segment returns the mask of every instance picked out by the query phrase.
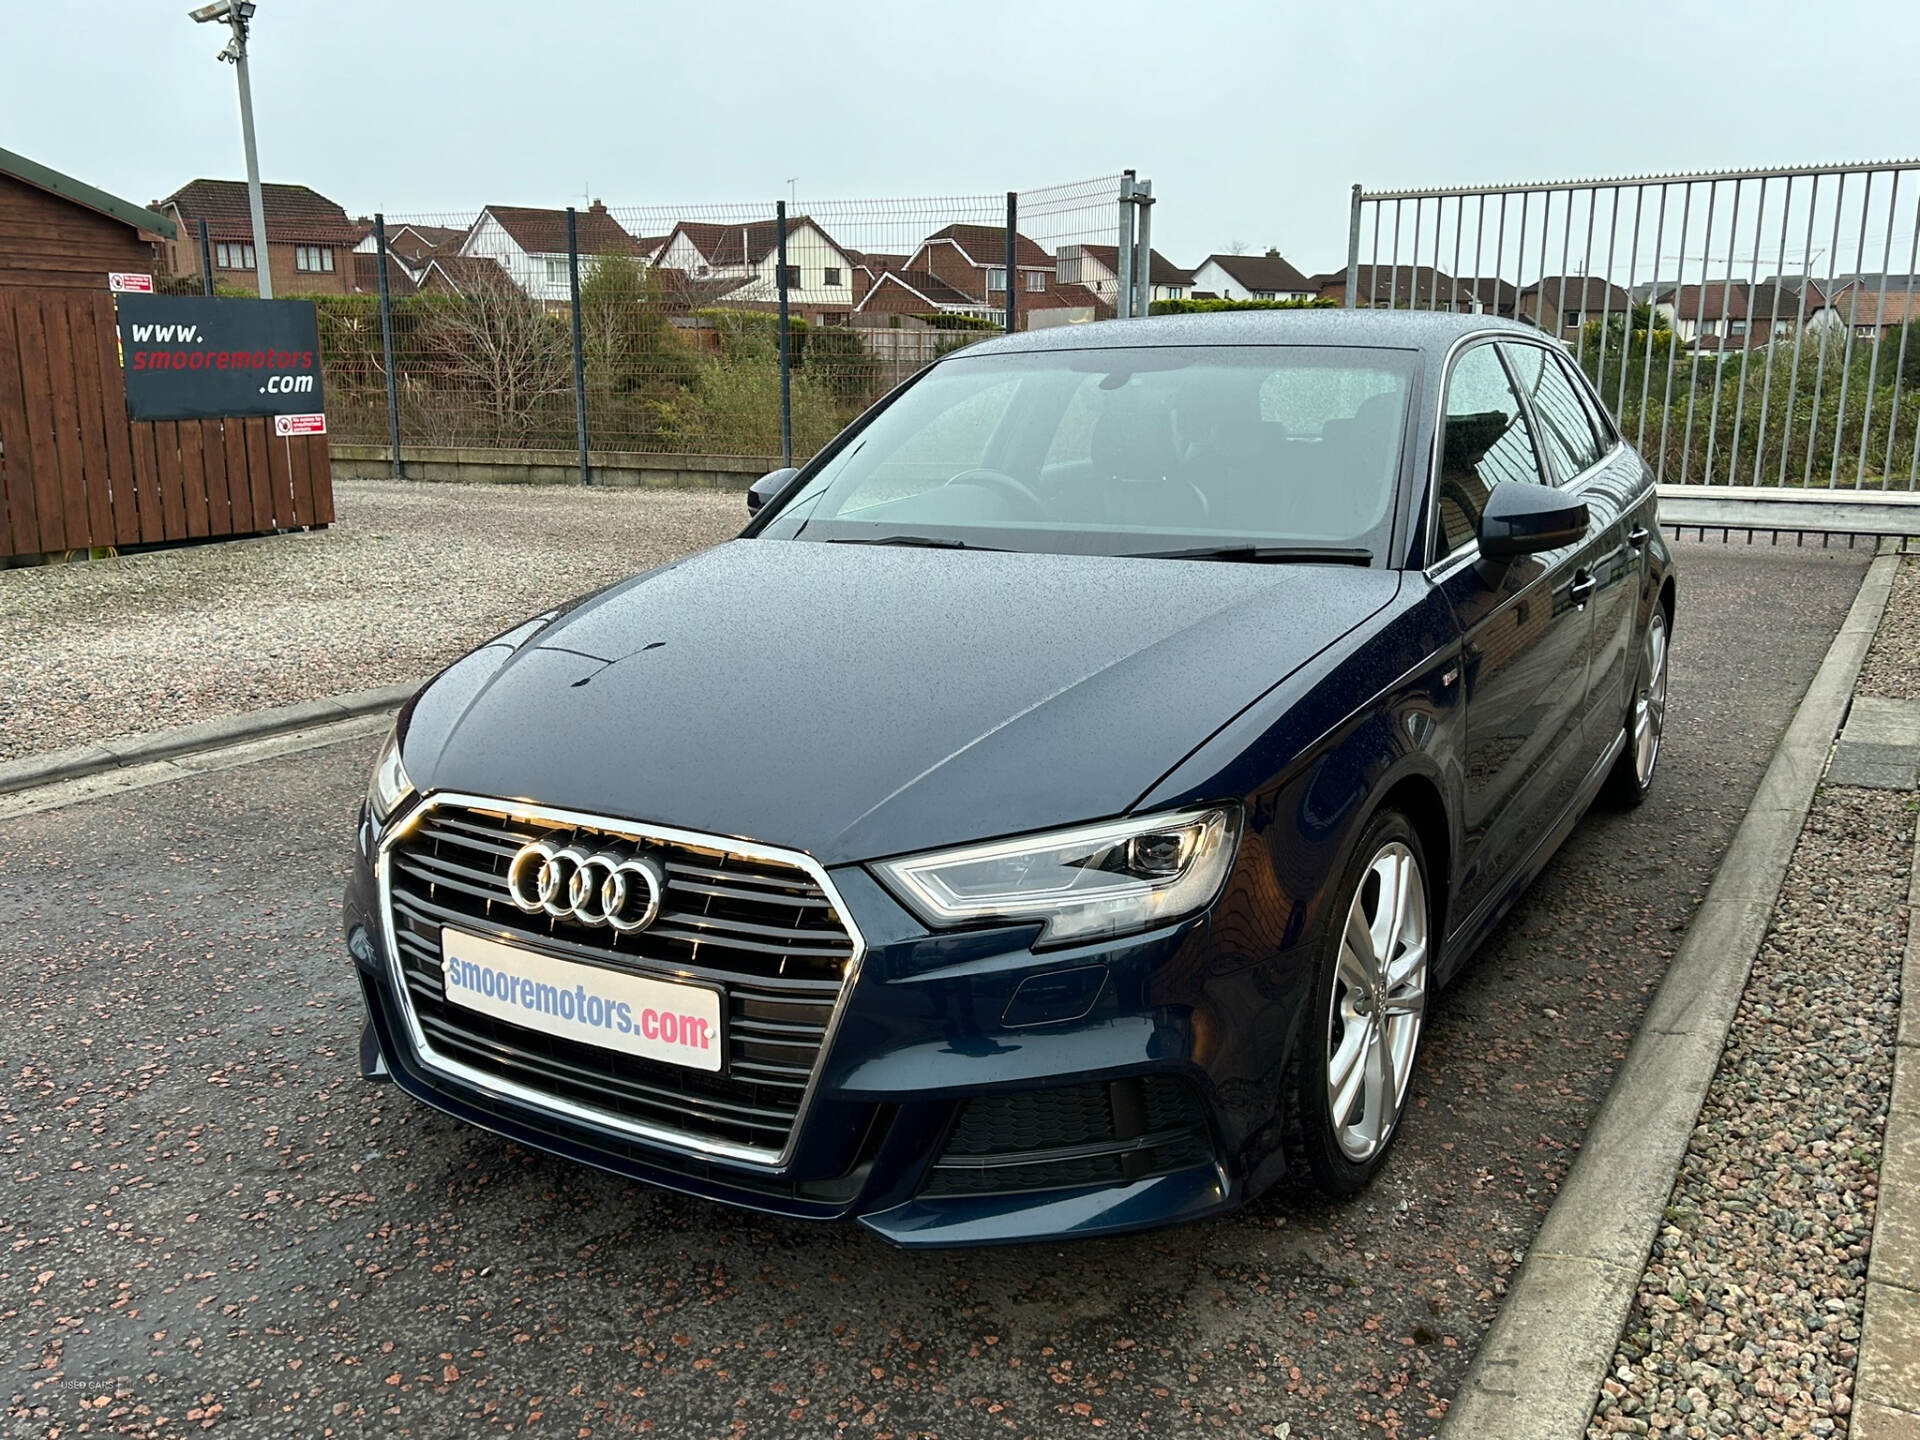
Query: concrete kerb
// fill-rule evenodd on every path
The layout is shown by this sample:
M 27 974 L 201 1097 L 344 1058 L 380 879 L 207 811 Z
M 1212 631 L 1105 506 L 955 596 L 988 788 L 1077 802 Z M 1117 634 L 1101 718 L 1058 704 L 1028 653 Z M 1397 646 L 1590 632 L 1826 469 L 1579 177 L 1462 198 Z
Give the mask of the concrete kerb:
M 1577 1440 L 1584 1436 L 1661 1220 L 1791 856 L 1887 603 L 1900 559 L 1883 548 L 1792 719 L 1584 1143 L 1439 1431 L 1442 1440 Z
M 18 759 L 0 764 L 0 795 L 155 761 L 177 758 L 250 740 L 326 724 L 398 707 L 424 682 L 414 681 L 291 704 Z

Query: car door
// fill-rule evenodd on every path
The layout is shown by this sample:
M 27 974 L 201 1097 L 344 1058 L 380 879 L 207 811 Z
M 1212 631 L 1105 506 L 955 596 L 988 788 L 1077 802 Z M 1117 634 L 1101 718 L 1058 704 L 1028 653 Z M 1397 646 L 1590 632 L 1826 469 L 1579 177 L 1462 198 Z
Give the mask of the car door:
M 1559 346 L 1546 343 L 1502 342 L 1501 348 L 1530 413 L 1550 479 L 1589 506 L 1588 540 L 1576 556 L 1576 584 L 1590 613 L 1592 635 L 1584 704 L 1582 745 L 1592 768 L 1607 759 L 1606 751 L 1622 733 L 1625 701 L 1625 659 L 1629 646 L 1638 564 L 1628 545 L 1620 477 L 1614 473 L 1582 392 L 1588 387 Z
M 1591 625 L 1576 586 L 1586 542 L 1504 563 L 1485 561 L 1478 554 L 1477 527 L 1487 495 L 1496 484 L 1547 484 L 1529 417 L 1505 363 L 1491 340 L 1460 350 L 1447 374 L 1436 489 L 1436 561 L 1430 572 L 1452 606 L 1462 643 L 1464 830 L 1459 918 L 1464 922 L 1490 895 L 1495 885 L 1523 864 L 1573 798 L 1588 764 L 1582 742 Z

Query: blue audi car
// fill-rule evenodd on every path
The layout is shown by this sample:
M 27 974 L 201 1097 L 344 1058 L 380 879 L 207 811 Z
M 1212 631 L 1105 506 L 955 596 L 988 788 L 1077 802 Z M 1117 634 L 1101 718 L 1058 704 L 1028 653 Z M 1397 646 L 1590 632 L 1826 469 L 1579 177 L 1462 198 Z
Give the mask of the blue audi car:
M 1007 336 L 946 357 L 885 398 L 806 466 L 757 483 L 741 537 L 529 620 L 448 667 L 409 701 L 378 759 L 360 823 L 345 924 L 366 997 L 362 1072 L 513 1141 L 659 1185 L 780 1215 L 856 1220 L 901 1245 L 958 1245 L 1104 1233 L 1199 1219 L 1280 1183 L 1345 1197 L 1378 1173 L 1400 1128 L 1427 1008 L 1602 791 L 1630 806 L 1648 793 L 1659 756 L 1676 583 L 1649 473 L 1560 345 L 1529 328 L 1473 316 L 1300 310 L 1125 321 Z

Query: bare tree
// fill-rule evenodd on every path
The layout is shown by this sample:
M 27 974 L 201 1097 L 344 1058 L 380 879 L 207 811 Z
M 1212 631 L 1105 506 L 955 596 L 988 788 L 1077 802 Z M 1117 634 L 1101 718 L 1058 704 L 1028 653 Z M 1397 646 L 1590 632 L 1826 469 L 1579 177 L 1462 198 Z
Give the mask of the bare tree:
M 464 276 L 460 301 L 433 309 L 427 342 L 451 384 L 476 397 L 488 420 L 491 433 L 501 443 L 525 442 L 553 422 L 571 388 L 571 354 L 565 327 L 497 266 Z

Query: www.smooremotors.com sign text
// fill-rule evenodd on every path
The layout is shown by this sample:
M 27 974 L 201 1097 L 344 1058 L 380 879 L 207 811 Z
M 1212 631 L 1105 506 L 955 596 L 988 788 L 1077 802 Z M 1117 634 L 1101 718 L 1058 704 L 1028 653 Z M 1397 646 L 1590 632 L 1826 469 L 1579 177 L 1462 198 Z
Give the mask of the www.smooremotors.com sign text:
M 200 419 L 226 416 L 317 415 L 324 412 L 316 317 L 313 302 L 166 296 L 121 295 L 116 298 L 129 417 L 134 420 Z

